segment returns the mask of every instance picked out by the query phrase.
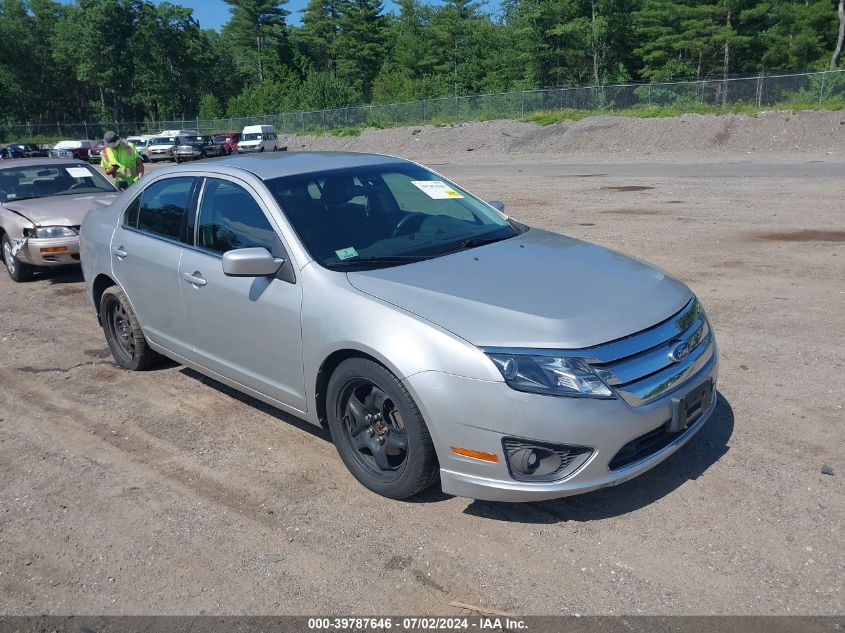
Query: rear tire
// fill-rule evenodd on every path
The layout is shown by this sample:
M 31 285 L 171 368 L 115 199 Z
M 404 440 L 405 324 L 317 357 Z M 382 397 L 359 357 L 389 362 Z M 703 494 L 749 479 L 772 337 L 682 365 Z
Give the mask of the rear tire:
M 340 364 L 330 378 L 327 390 L 327 415 L 330 432 L 341 459 L 356 479 L 368 489 L 386 497 L 400 500 L 413 496 L 431 485 L 439 476 L 439 467 L 430 434 L 419 410 L 410 394 L 401 382 L 383 366 L 371 360 L 362 358 L 350 358 Z
M 106 289 L 100 299 L 100 308 L 101 322 L 108 345 L 115 361 L 120 367 L 133 371 L 142 371 L 150 369 L 160 362 L 161 356 L 149 347 L 145 337 L 132 308 L 125 294 L 119 286 L 115 285 Z
M 2 256 L 7 268 L 7 271 L 13 282 L 20 283 L 33 279 L 34 267 L 17 259 L 12 253 L 12 243 L 8 235 L 4 234 L 2 240 Z

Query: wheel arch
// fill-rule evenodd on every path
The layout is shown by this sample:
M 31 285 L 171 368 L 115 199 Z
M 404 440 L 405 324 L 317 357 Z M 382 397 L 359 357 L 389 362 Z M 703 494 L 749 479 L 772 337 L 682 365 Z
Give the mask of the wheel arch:
M 106 289 L 114 285 L 118 285 L 116 281 L 106 274 L 100 273 L 95 278 L 92 284 L 92 296 L 98 320 L 101 320 L 100 307 L 100 303 L 102 296 Z
M 352 358 L 362 358 L 377 363 L 398 377 L 397 371 L 378 358 L 362 350 L 353 348 L 345 348 L 334 351 L 323 360 L 317 373 L 314 387 L 315 405 L 315 410 L 319 423 L 323 428 L 328 429 L 327 414 L 326 392 L 330 378 L 339 365 L 346 360 Z

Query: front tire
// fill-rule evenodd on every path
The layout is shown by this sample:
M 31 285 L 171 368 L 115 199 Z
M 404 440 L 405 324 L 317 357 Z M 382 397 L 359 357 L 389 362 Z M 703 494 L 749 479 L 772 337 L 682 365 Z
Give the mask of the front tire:
M 35 268 L 31 265 L 20 261 L 16 256 L 12 254 L 12 244 L 10 238 L 4 234 L 2 240 L 2 249 L 3 259 L 6 265 L 8 274 L 12 280 L 17 283 L 25 282 L 32 279 Z
M 108 345 L 115 361 L 120 367 L 133 371 L 143 371 L 151 368 L 157 364 L 161 359 L 160 355 L 150 348 L 141 329 L 136 316 L 125 294 L 119 286 L 115 285 L 105 290 L 100 300 L 100 308 L 101 322 Z
M 374 361 L 362 358 L 350 358 L 339 365 L 330 378 L 327 391 L 327 413 L 330 432 L 341 459 L 356 479 L 369 490 L 389 498 L 404 499 L 417 494 L 432 484 L 438 478 L 439 468 L 431 437 L 421 414 L 412 397 L 402 383 L 388 370 Z

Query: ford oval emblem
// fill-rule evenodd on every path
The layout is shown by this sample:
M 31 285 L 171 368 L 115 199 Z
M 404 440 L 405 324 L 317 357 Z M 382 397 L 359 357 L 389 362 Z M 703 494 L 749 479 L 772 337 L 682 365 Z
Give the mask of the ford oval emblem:
M 689 354 L 691 350 L 690 344 L 686 341 L 683 341 L 673 346 L 668 355 L 670 359 L 676 362 L 679 362 Z

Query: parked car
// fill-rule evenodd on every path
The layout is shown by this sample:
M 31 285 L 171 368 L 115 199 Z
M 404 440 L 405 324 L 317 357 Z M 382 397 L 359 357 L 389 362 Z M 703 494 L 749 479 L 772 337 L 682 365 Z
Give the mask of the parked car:
M 2 246 L 2 257 L 12 281 L 21 282 L 30 279 L 37 267 L 50 267 L 79 263 L 79 228 L 85 215 L 93 208 L 109 204 L 117 196 L 117 190 L 97 171 L 82 161 L 37 158 L 3 162 L 0 166 L 0 242 Z
M 102 153 L 105 148 L 104 144 L 100 142 L 88 150 L 88 162 L 98 164 L 101 163 Z
M 226 155 L 229 155 L 238 151 L 238 144 L 241 134 L 234 132 L 227 133 L 218 134 L 213 137 L 215 142 L 224 146 Z
M 89 157 L 89 150 L 96 144 L 90 140 L 65 140 L 57 143 L 48 153 L 50 157 L 65 158 L 70 158 L 87 161 Z
M 272 151 L 283 151 L 287 149 L 287 146 L 280 146 L 277 134 L 275 128 L 271 125 L 256 125 L 245 127 L 238 145 L 239 152 L 246 153 Z
M 393 499 L 411 496 L 439 479 L 444 492 L 479 499 L 518 501 L 555 498 L 618 484 L 651 469 L 685 444 L 706 422 L 716 407 L 717 349 L 703 306 L 687 286 L 645 263 L 589 243 L 521 224 L 442 176 L 412 162 L 381 155 L 299 152 L 289 155 L 243 156 L 160 170 L 110 206 L 90 213 L 81 227 L 82 265 L 88 294 L 116 362 L 131 371 L 151 368 L 162 354 L 314 424 L 327 426 L 343 462 L 365 487 Z
M 149 142 L 148 149 L 148 158 L 151 163 L 154 163 L 165 160 L 169 161 L 175 159 L 175 150 L 182 141 L 183 137 L 171 135 L 153 137 Z
M 150 140 L 155 137 L 144 135 L 146 136 L 131 136 L 126 138 L 126 141 L 134 146 L 136 150 L 142 158 L 143 162 L 149 162 L 148 150 L 150 142 Z
M 47 157 L 47 151 L 40 148 L 37 144 L 27 143 L 14 143 L 9 145 L 5 148 L 7 152 L 7 158 L 26 158 Z
M 215 143 L 211 136 L 196 135 L 185 137 L 181 145 L 178 146 L 174 152 L 174 156 L 177 163 L 188 160 L 200 159 L 225 155 L 224 145 Z

